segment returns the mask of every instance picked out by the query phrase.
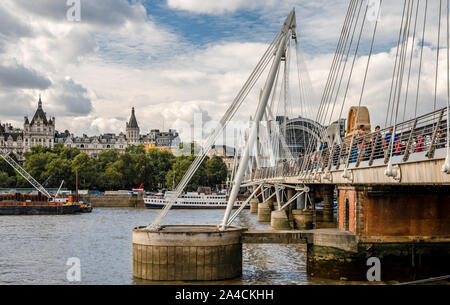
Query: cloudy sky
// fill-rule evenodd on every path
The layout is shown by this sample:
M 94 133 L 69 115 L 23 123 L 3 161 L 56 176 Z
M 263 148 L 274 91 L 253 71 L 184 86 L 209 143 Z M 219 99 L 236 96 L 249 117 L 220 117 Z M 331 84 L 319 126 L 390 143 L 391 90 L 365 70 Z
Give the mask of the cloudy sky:
M 67 129 L 78 135 L 123 131 L 133 105 L 143 134 L 154 128 L 168 129 L 176 119 L 192 122 L 194 113 L 201 112 L 205 121 L 220 119 L 251 72 L 291 9 L 295 6 L 300 43 L 316 97 L 321 97 L 348 5 L 349 0 L 146 0 L 81 0 L 81 20 L 77 22 L 67 20 L 67 0 L 1 0 L 0 5 L 0 121 L 13 123 L 16 127 L 22 127 L 24 115 L 32 116 L 36 108 L 39 94 L 41 94 L 47 114 L 56 117 L 57 129 L 61 131 Z M 384 124 L 394 62 L 403 1 L 384 2 L 363 103 L 369 107 L 373 124 Z M 424 60 L 419 109 L 423 113 L 433 109 L 435 66 L 436 62 L 437 27 L 439 0 L 430 0 Z M 361 57 L 356 61 L 354 74 L 345 108 L 358 103 L 373 23 L 368 23 L 363 39 Z M 438 94 L 438 106 L 443 107 L 446 102 L 446 48 L 441 45 L 441 51 Z M 416 38 L 411 83 L 417 82 L 419 44 Z M 313 112 L 317 111 L 318 103 L 317 98 L 309 102 Z M 419 13 L 418 29 L 422 28 L 423 13 Z M 243 116 L 251 115 L 251 107 L 243 111 Z M 444 26 L 440 42 L 446 42 Z M 407 106 L 407 119 L 412 107 Z

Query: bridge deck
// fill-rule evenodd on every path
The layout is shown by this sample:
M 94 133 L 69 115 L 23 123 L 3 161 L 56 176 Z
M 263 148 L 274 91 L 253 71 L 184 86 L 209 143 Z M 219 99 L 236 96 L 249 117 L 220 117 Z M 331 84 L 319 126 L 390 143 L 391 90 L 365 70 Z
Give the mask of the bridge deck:
M 312 143 L 308 152 L 302 158 L 281 161 L 270 167 L 263 167 L 256 169 L 244 179 L 245 184 L 263 182 L 271 184 L 283 183 L 291 184 L 372 185 L 450 185 L 450 172 L 442 170 L 447 158 L 447 124 L 446 107 L 413 119 L 397 124 L 395 131 L 388 128 L 368 134 L 364 134 L 353 137 L 349 135 L 342 139 L 342 143 L 335 142 L 331 143 L 328 138 L 324 138 L 329 145 L 322 145 L 315 151 L 311 151 L 318 143 Z M 395 141 L 390 141 L 391 137 Z

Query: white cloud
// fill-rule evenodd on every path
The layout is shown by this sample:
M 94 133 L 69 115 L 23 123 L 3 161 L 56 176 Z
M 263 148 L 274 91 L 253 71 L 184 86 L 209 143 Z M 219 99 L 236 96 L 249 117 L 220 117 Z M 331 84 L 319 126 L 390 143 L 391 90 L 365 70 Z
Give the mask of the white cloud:
M 31 68 L 28 68 L 14 61 L 6 65 L 0 65 L 0 87 L 7 88 L 39 89 L 44 90 L 50 87 L 52 83 L 49 79 L 44 76 L 39 74 L 38 72 Z
M 238 0 L 216 1 L 189 0 L 168 0 L 168 6 L 177 9 L 184 10 L 197 13 L 214 14 L 221 14 L 230 12 L 234 12 L 240 9 L 256 8 L 261 6 L 272 5 L 276 2 L 272 0 Z
M 212 43 L 203 46 L 190 43 L 178 33 L 146 16 L 144 8 L 138 0 L 131 5 L 126 0 L 108 0 L 107 4 L 96 1 L 83 1 L 87 4 L 80 23 L 67 22 L 64 18 L 65 8 L 52 1 L 20 1 L 4 0 L 0 6 L 0 16 L 8 14 L 1 22 L 14 25 L 14 35 L 6 37 L 0 28 L 0 67 L 12 62 L 50 81 L 52 85 L 43 93 L 44 108 L 52 115 L 57 116 L 57 130 L 69 129 L 73 133 L 94 135 L 99 133 L 124 131 L 132 106 L 136 107 L 138 121 L 143 133 L 155 128 L 169 128 L 172 122 L 178 120 L 192 122 L 194 112 L 202 112 L 207 119 L 218 120 L 225 112 L 266 49 L 273 33 L 278 30 L 289 11 L 295 4 L 301 46 L 306 49 L 306 56 L 313 87 L 320 98 L 327 77 L 344 18 L 348 1 L 242 1 L 207 1 L 169 0 L 168 5 L 179 10 L 211 15 L 225 14 L 230 22 L 236 22 L 231 14 L 240 10 L 250 10 L 257 13 L 263 25 L 254 34 L 249 42 L 242 41 L 240 34 L 254 31 L 252 22 L 241 26 L 241 30 L 225 41 L 216 36 Z M 386 51 L 395 46 L 400 22 L 401 5 L 385 2 L 376 43 L 389 47 L 374 54 L 363 103 L 370 108 L 373 124 L 384 122 L 395 54 L 395 50 Z M 46 87 L 41 85 L 22 88 L 10 88 L 0 94 L 0 119 L 22 123 L 22 117 L 35 110 L 38 93 Z M 421 114 L 432 109 L 435 49 L 426 48 L 422 93 L 419 108 Z M 358 102 L 366 60 L 363 56 L 356 63 L 353 80 L 344 110 L 344 117 L 349 106 Z M 260 88 L 264 85 L 261 81 L 249 97 L 237 119 L 246 119 L 254 113 Z M 431 24 L 426 36 L 430 46 L 435 46 L 436 27 Z M 445 80 L 441 70 L 439 93 L 444 96 Z M 311 112 L 316 112 L 319 105 L 307 100 Z M 429 18 L 436 23 L 435 8 L 430 8 Z M 416 81 L 418 65 L 413 65 L 412 83 Z M 365 34 L 366 47 L 371 28 L 370 25 Z M 297 85 L 294 77 L 290 86 Z M 413 57 L 417 63 L 417 51 Z M 109 11 L 105 15 L 105 5 Z

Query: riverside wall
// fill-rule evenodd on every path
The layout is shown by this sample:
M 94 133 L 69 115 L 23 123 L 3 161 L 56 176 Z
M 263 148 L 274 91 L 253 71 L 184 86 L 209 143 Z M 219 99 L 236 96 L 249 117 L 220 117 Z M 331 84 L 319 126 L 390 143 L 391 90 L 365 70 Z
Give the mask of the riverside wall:
M 145 208 L 144 201 L 142 195 L 131 195 L 127 194 L 121 195 L 95 195 L 89 194 L 91 195 L 86 195 L 80 196 L 80 200 L 85 201 L 92 203 L 94 208 Z

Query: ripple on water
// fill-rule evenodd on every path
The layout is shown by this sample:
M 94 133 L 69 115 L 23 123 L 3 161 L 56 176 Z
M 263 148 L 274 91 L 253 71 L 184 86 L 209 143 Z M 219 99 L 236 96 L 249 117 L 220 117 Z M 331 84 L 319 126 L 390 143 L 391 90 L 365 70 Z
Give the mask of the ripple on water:
M 0 255 L 0 284 L 66 284 L 67 260 L 72 257 L 81 258 L 82 284 L 150 284 L 144 281 L 132 280 L 132 229 L 137 226 L 150 224 L 159 212 L 154 210 L 120 209 L 106 209 L 96 209 L 90 214 L 59 216 L 7 216 L 1 218 L 0 236 L 1 240 Z M 243 275 L 241 279 L 218 283 L 233 284 L 308 284 L 306 269 L 306 248 L 301 245 L 243 245 Z M 220 210 L 175 210 L 170 212 L 166 220 L 165 224 L 182 224 L 189 225 L 198 224 L 213 225 L 221 223 L 224 211 Z M 236 220 L 235 225 L 256 229 L 269 229 L 269 224 L 257 224 L 256 217 L 245 210 Z

